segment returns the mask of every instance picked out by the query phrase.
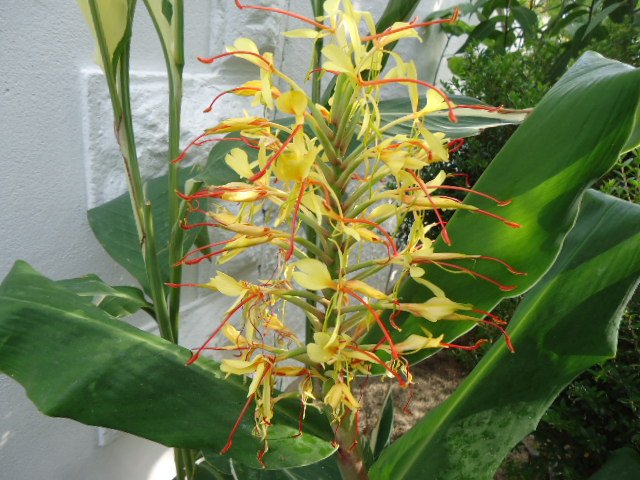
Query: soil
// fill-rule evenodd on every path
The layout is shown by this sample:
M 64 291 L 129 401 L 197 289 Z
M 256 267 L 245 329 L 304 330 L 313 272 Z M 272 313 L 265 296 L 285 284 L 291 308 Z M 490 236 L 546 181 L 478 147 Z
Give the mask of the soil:
M 408 388 L 401 388 L 396 382 L 389 379 L 382 382 L 375 379 L 369 379 L 366 387 L 355 391 L 363 395 L 362 400 L 364 408 L 361 428 L 366 432 L 372 431 L 377 422 L 377 416 L 381 411 L 390 387 L 394 406 L 394 426 L 392 434 L 392 441 L 406 432 L 421 418 L 428 412 L 444 401 L 457 387 L 469 372 L 453 357 L 442 352 L 411 368 L 414 384 Z

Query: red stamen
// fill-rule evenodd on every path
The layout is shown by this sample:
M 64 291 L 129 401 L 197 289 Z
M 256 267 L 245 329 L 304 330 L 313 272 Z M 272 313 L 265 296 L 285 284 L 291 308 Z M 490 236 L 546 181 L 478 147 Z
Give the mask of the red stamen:
M 480 339 L 472 346 L 467 346 L 461 345 L 442 342 L 441 341 L 440 346 L 447 348 L 454 348 L 463 350 L 468 351 L 473 351 L 478 349 L 483 345 L 487 343 L 489 341 L 486 339 Z
M 332 29 L 324 25 L 313 20 L 298 14 L 284 10 L 272 7 L 258 6 L 252 6 L 242 5 L 239 0 L 235 0 L 235 3 L 238 9 L 242 10 L 245 9 L 249 9 L 267 11 L 284 15 L 297 19 L 309 24 L 322 30 L 330 30 Z
M 494 261 L 500 263 L 512 273 L 516 275 L 527 275 L 527 273 L 526 272 L 522 272 L 517 270 L 506 262 L 500 259 L 483 255 L 478 257 L 480 259 Z
M 289 137 L 284 141 L 280 147 L 268 161 L 264 168 L 259 172 L 247 180 L 250 182 L 254 182 L 263 177 L 275 161 L 282 153 L 298 132 L 302 129 L 303 125 L 301 124 L 296 126 Z
M 188 253 L 180 260 L 173 265 L 174 267 L 181 264 L 186 261 L 188 257 L 192 256 L 193 254 L 198 253 L 209 248 L 218 246 L 223 245 L 229 243 L 235 239 L 232 238 L 230 239 L 224 240 L 212 243 L 196 249 Z
M 220 452 L 221 456 L 225 454 L 232 448 L 233 438 L 239 426 L 249 407 L 253 401 L 255 397 L 255 392 L 248 397 L 247 401 L 242 410 L 228 438 L 228 440 L 224 448 Z
M 438 24 L 449 23 L 453 23 L 457 21 L 459 17 L 460 13 L 458 7 L 456 7 L 451 17 L 447 19 L 441 19 L 427 22 L 417 23 L 415 19 L 407 25 L 393 29 L 388 29 L 378 34 L 366 36 L 361 38 L 362 42 L 376 40 L 385 36 L 395 33 L 411 29 L 414 29 L 432 26 Z
M 393 78 L 379 79 L 367 81 L 359 78 L 360 85 L 365 86 L 373 86 L 386 84 L 403 83 L 412 83 L 420 85 L 436 91 L 445 101 L 449 109 L 449 118 L 451 122 L 456 123 L 458 121 L 454 111 L 455 106 L 446 94 L 440 89 L 434 85 L 421 80 L 410 78 Z
M 252 56 L 258 58 L 265 63 L 267 68 L 270 70 L 274 67 L 265 57 L 257 53 L 251 51 L 237 50 L 235 51 L 227 52 L 211 57 L 207 58 L 203 57 L 197 57 L 197 60 L 203 63 L 207 64 L 211 64 L 220 59 L 223 58 L 236 55 L 247 55 Z
M 187 146 L 178 157 L 174 159 L 169 163 L 174 164 L 181 162 L 186 156 L 189 150 L 195 145 L 203 138 L 207 136 L 207 135 L 208 134 L 204 133 L 200 135 Z
M 505 325 L 508 323 L 507 322 L 498 316 L 489 312 L 483 310 L 477 309 L 473 309 L 472 311 L 479 314 L 490 317 L 497 324 L 501 325 Z
M 396 378 L 402 387 L 405 387 L 407 384 L 405 380 L 396 372 L 392 369 L 376 355 L 371 352 L 364 350 L 352 345 L 349 345 L 348 348 L 363 354 L 371 358 L 373 361 L 381 366 Z
M 186 365 L 190 365 L 194 363 L 199 357 L 202 352 L 221 330 L 224 326 L 232 317 L 235 313 L 241 309 L 250 301 L 254 299 L 260 295 L 255 294 L 250 296 L 245 299 L 230 312 L 206 341 L 192 356 L 189 360 Z
M 207 108 L 203 110 L 203 113 L 207 113 L 211 111 L 214 105 L 218 99 L 227 94 L 245 90 L 250 91 L 259 92 L 262 90 L 258 88 L 246 87 L 239 87 L 231 89 L 222 92 L 216 96 Z
M 447 145 L 449 149 L 449 154 L 455 153 L 460 150 L 465 143 L 465 141 L 463 138 L 459 138 L 451 141 Z
M 285 256 L 285 262 L 290 260 L 294 252 L 295 248 L 295 238 L 297 227 L 297 222 L 300 208 L 303 196 L 305 192 L 307 184 L 307 178 L 300 185 L 300 191 L 297 198 L 294 210 L 291 233 L 290 246 Z
M 413 414 L 409 409 L 410 404 L 412 401 L 414 397 L 414 385 L 410 383 L 409 388 L 409 396 L 407 400 L 402 408 L 402 412 L 408 415 L 413 416 Z
M 436 206 L 428 191 L 428 187 L 420 177 L 412 170 L 407 171 L 411 174 L 418 184 L 427 198 L 432 207 L 434 212 L 441 227 L 442 231 L 442 236 L 443 240 L 447 245 L 451 246 L 452 243 L 446 229 L 446 225 L 443 219 L 439 210 Z
M 436 190 L 441 189 L 445 190 L 449 190 L 462 191 L 471 194 L 477 195 L 486 198 L 495 202 L 499 206 L 506 206 L 510 204 L 513 200 L 501 201 L 496 198 L 492 196 L 479 191 L 473 190 L 465 187 L 461 187 L 453 185 L 442 185 L 438 186 L 425 184 L 427 189 Z M 452 197 L 444 197 L 442 198 L 452 199 Z M 461 203 L 461 202 L 456 199 L 457 203 Z M 414 189 L 408 189 L 408 191 L 412 191 Z
M 501 332 L 505 339 L 508 349 L 513 353 L 515 353 L 515 350 L 513 346 L 509 335 L 504 328 L 500 325 L 496 323 L 490 322 L 486 320 L 478 320 L 478 322 L 495 328 L 499 330 Z
M 365 224 L 371 226 L 375 228 L 381 232 L 388 242 L 388 249 L 390 248 L 393 252 L 393 257 L 398 255 L 397 247 L 393 239 L 389 234 L 383 227 L 376 223 L 372 221 L 365 219 L 359 219 L 340 217 L 340 221 L 347 223 L 354 223 Z M 390 256 L 392 254 L 389 252 Z
M 510 221 L 496 214 L 477 208 L 469 212 L 481 214 L 501 221 L 506 225 L 512 228 L 521 228 L 521 225 L 515 222 Z M 452 197 L 445 196 L 441 196 L 441 198 L 447 199 L 459 204 L 464 203 L 459 200 Z
M 263 446 L 259 452 L 258 453 L 257 458 L 262 467 L 262 468 L 266 468 L 266 464 L 264 462 L 264 457 L 267 452 L 267 448 L 266 445 L 263 445 Z
M 446 175 L 448 176 L 455 177 L 463 177 L 465 178 L 465 182 L 467 186 L 467 187 L 471 187 L 472 181 L 471 183 L 471 178 L 470 174 L 466 173 L 450 173 Z
M 381 319 L 377 313 L 364 299 L 354 292 L 348 288 L 342 287 L 342 290 L 346 293 L 350 295 L 361 303 L 374 317 L 374 318 L 383 332 L 386 339 L 389 344 L 391 351 L 392 357 L 396 360 L 399 356 L 389 332 Z
M 517 288 L 516 286 L 508 286 L 504 285 L 493 279 L 489 277 L 474 271 L 458 265 L 439 261 L 427 260 L 426 263 L 430 263 L 451 268 L 456 269 L 469 274 L 473 276 L 484 280 L 497 286 L 502 291 L 511 291 Z

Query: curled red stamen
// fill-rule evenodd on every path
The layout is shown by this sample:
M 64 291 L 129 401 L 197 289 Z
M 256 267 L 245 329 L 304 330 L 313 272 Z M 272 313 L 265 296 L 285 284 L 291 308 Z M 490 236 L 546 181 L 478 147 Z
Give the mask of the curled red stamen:
M 350 295 L 361 303 L 373 316 L 376 321 L 383 332 L 386 339 L 389 345 L 393 359 L 397 359 L 399 356 L 389 332 L 381 319 L 375 310 L 361 297 L 353 291 L 342 286 L 342 290 L 346 293 Z
M 203 138 L 207 136 L 209 134 L 204 133 L 196 137 L 196 139 L 189 143 L 189 144 L 182 152 L 178 157 L 174 159 L 169 163 L 174 164 L 181 162 L 186 156 L 189 150 L 194 146 L 198 146 L 198 142 Z
M 515 350 L 513 346 L 509 335 L 504 328 L 500 325 L 496 323 L 485 320 L 478 320 L 478 322 L 489 326 L 497 329 L 501 332 L 505 339 L 505 341 L 509 350 L 513 353 L 515 353 Z
M 221 456 L 225 454 L 232 448 L 233 438 L 247 411 L 249 407 L 253 401 L 255 397 L 255 392 L 248 397 L 248 398 L 228 438 L 228 440 L 224 448 L 220 452 Z
M 272 156 L 267 162 L 264 168 L 253 176 L 247 180 L 250 182 L 254 182 L 263 177 L 272 165 L 283 152 L 298 132 L 302 129 L 303 125 L 301 124 L 296 126 L 289 137 L 284 141 L 280 147 Z
M 472 213 L 476 213 L 480 214 L 496 219 L 500 221 L 506 225 L 512 228 L 521 228 L 521 225 L 515 222 L 510 221 L 503 217 L 488 211 L 479 208 L 475 208 L 474 210 L 468 210 Z M 461 201 L 452 197 L 444 196 L 440 197 L 454 202 L 459 204 L 463 203 Z
M 245 299 L 239 304 L 231 310 L 225 318 L 216 329 L 209 337 L 205 342 L 192 356 L 189 360 L 186 365 L 190 365 L 197 361 L 202 352 L 206 349 L 208 344 L 214 339 L 224 326 L 232 317 L 235 313 L 241 309 L 250 301 L 258 297 L 258 293 L 250 296 Z
M 386 84 L 403 83 L 414 83 L 426 87 L 435 91 L 443 98 L 449 109 L 449 118 L 451 122 L 456 123 L 458 121 L 454 111 L 455 106 L 448 96 L 439 88 L 432 84 L 421 80 L 410 78 L 391 78 L 371 80 L 368 81 L 361 78 L 358 79 L 361 86 L 373 86 Z
M 471 178 L 470 174 L 466 173 L 450 173 L 446 175 L 452 177 L 464 177 L 465 179 L 465 184 L 468 186 L 466 187 L 471 187 L 472 181 L 471 183 Z
M 447 145 L 449 149 L 449 154 L 455 153 L 460 150 L 465 143 L 465 142 L 464 138 L 459 138 L 451 141 Z
M 259 452 L 258 453 L 257 457 L 258 461 L 262 467 L 262 468 L 266 468 L 266 465 L 264 461 L 264 457 L 267 452 L 267 450 L 266 445 L 263 445 L 263 446 Z
M 246 87 L 239 87 L 231 89 L 222 92 L 215 97 L 209 105 L 208 107 L 203 110 L 203 113 L 207 113 L 211 111 L 215 103 L 223 96 L 230 93 L 235 93 L 239 91 L 246 91 L 244 90 L 258 92 L 262 90 L 258 88 Z
M 280 14 L 294 18 L 309 24 L 322 30 L 331 30 L 331 28 L 313 20 L 298 14 L 285 10 L 280 9 L 278 8 L 262 6 L 242 5 L 239 0 L 235 0 L 235 3 L 238 9 L 242 10 L 245 9 L 249 9 L 267 11 Z
M 383 37 L 406 30 L 427 27 L 439 24 L 448 23 L 453 23 L 457 21 L 459 17 L 460 13 L 458 7 L 456 7 L 451 17 L 444 19 L 440 19 L 432 21 L 417 23 L 415 19 L 407 25 L 393 29 L 388 29 L 380 33 L 373 35 L 369 35 L 361 38 L 361 41 L 365 42 L 368 41 L 376 40 Z
M 340 72 L 332 70 L 325 69 L 325 68 L 320 67 L 309 71 L 306 76 L 306 81 L 307 79 L 308 81 L 312 74 L 323 71 L 334 75 L 338 75 L 341 73 Z
M 426 263 L 432 263 L 438 265 L 455 269 L 471 275 L 471 276 L 479 278 L 495 285 L 502 291 L 511 291 L 517 288 L 516 286 L 512 286 L 504 285 L 492 278 L 474 271 L 458 265 L 446 262 L 430 260 L 427 260 Z
M 407 400 L 403 406 L 402 408 L 402 412 L 408 415 L 413 416 L 413 414 L 410 410 L 409 408 L 412 401 L 414 397 L 414 385 L 410 383 L 409 388 L 409 395 Z
M 442 233 L 442 238 L 445 243 L 450 246 L 452 243 L 448 234 L 445 223 L 439 210 L 436 206 L 428 191 L 428 187 L 415 171 L 409 170 L 408 172 L 411 174 L 418 184 L 427 198 L 432 207 L 434 212 L 441 227 Z

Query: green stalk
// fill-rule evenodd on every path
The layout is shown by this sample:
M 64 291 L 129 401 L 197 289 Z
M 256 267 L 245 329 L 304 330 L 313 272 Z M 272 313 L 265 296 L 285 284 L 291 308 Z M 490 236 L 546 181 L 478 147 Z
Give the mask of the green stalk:
M 317 70 L 321 64 L 321 53 L 323 46 L 323 38 L 318 38 L 315 42 L 313 51 L 312 64 L 313 73 L 312 76 L 312 87 L 311 98 L 313 103 L 319 103 L 321 94 L 321 72 Z M 316 18 L 324 15 L 324 9 L 323 0 L 311 0 L 313 13 Z M 315 30 L 319 30 L 317 26 Z

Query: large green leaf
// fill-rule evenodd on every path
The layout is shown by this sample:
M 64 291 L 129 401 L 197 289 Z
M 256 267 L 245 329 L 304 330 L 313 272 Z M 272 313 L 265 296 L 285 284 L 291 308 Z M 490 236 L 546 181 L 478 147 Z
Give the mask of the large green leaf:
M 143 292 L 135 287 L 127 286 L 111 286 L 102 281 L 99 277 L 93 274 L 89 274 L 82 277 L 58 281 L 57 283 L 81 296 L 90 298 L 93 303 L 113 317 L 118 318 L 122 318 L 133 314 L 142 309 L 153 315 L 153 310 L 152 306 L 146 299 Z
M 597 472 L 588 479 L 590 480 L 637 480 L 640 476 L 640 454 L 632 448 L 626 447 L 613 452 L 603 467 Z
M 184 365 L 190 357 L 189 351 L 111 317 L 85 299 L 39 274 L 24 262 L 18 262 L 0 286 L 0 369 L 24 386 L 29 397 L 42 412 L 51 416 L 68 417 L 86 424 L 103 426 L 129 432 L 173 447 L 222 450 L 247 398 L 246 388 L 239 381 L 225 380 L 216 363 L 203 359 L 190 366 Z M 296 439 L 299 410 L 299 404 L 280 402 L 276 412 L 275 424 L 270 431 L 269 450 L 265 460 L 269 468 L 284 468 L 316 462 L 332 454 L 335 449 L 331 444 L 332 433 L 321 414 L 309 408 L 304 435 Z M 259 469 L 257 454 L 261 447 L 260 441 L 252 435 L 253 420 L 250 412 L 240 426 L 229 455 L 237 461 Z
M 525 110 L 509 110 L 504 113 L 464 108 L 454 110 L 459 121 L 455 124 L 449 120 L 448 111 L 435 112 L 427 117 L 426 126 L 432 132 L 442 132 L 449 138 L 462 138 L 477 135 L 487 128 L 523 123 L 529 111 Z M 381 101 L 379 106 L 383 125 L 404 116 L 411 111 L 411 102 L 409 98 L 399 98 Z M 475 98 L 457 95 L 450 95 L 449 98 L 457 105 L 486 105 Z M 389 135 L 402 134 L 409 134 L 413 127 L 413 122 L 409 121 L 406 123 L 400 124 L 388 131 Z
M 573 225 L 584 189 L 609 170 L 622 151 L 629 146 L 629 139 L 637 136 L 640 95 L 640 70 L 604 58 L 597 54 L 587 52 L 548 93 L 511 138 L 487 169 L 474 188 L 503 200 L 513 200 L 509 206 L 500 207 L 485 198 L 471 197 L 471 203 L 520 224 L 522 228 L 511 228 L 498 221 L 479 214 L 458 211 L 446 227 L 454 244 L 449 248 L 440 238 L 435 246 L 436 252 L 450 251 L 496 257 L 525 272 L 527 276 L 514 276 L 496 262 L 484 261 L 457 263 L 510 286 L 517 286 L 515 290 L 505 293 L 491 283 L 473 278 L 465 274 L 453 274 L 434 267 L 428 269 L 427 278 L 441 287 L 451 300 L 472 304 L 481 310 L 490 310 L 504 297 L 521 294 L 532 286 L 552 264 L 568 231 Z M 449 342 L 474 326 L 466 322 L 440 322 L 433 324 L 407 315 L 399 320 L 403 332 L 393 332 L 398 340 L 419 331 L 426 325 L 435 334 L 443 333 Z M 409 281 L 401 291 L 403 301 L 420 302 L 428 298 L 427 290 Z M 370 339 L 374 344 L 380 337 L 379 332 L 372 332 Z M 423 358 L 426 354 L 413 356 L 413 362 Z
M 535 428 L 541 417 L 561 390 L 577 375 L 594 364 L 615 356 L 618 328 L 622 312 L 640 278 L 640 206 L 618 200 L 600 193 L 589 192 L 585 197 L 576 225 L 571 231 L 555 264 L 527 296 L 516 311 L 509 329 L 517 353 L 512 354 L 503 343 L 495 345 L 449 399 L 430 413 L 405 435 L 385 450 L 370 472 L 372 479 L 490 479 L 512 447 Z

